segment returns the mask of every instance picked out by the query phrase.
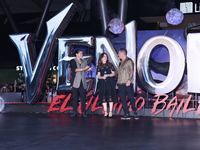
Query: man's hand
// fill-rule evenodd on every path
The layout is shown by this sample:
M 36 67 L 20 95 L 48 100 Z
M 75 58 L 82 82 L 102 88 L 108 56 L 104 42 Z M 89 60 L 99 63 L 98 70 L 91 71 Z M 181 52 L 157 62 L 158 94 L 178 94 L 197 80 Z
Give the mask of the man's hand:
M 82 69 L 85 71 L 86 71 L 91 67 L 87 66 L 84 68 Z
M 130 86 L 131 82 L 129 79 L 126 83 L 126 86 Z
M 92 71 L 92 67 L 90 67 L 86 70 L 87 72 Z

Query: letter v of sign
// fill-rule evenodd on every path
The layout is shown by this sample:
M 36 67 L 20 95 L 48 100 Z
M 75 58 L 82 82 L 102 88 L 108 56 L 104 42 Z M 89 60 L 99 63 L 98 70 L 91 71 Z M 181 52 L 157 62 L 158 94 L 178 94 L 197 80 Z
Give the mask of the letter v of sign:
M 41 90 L 42 92 L 42 87 L 46 78 L 47 73 L 50 67 L 50 65 L 56 51 L 57 42 L 57 38 L 61 35 L 73 16 L 76 11 L 77 7 L 72 3 L 64 9 L 59 13 L 48 21 L 47 22 L 47 34 L 40 52 L 35 64 L 32 64 L 31 57 L 28 53 L 32 51 L 34 46 L 30 45 L 34 43 L 34 35 L 31 35 L 27 33 L 23 34 L 21 34 L 9 35 L 11 39 L 16 46 L 17 47 L 20 58 L 22 65 L 24 74 L 26 87 L 27 100 L 29 104 L 35 104 L 38 100 L 40 96 Z

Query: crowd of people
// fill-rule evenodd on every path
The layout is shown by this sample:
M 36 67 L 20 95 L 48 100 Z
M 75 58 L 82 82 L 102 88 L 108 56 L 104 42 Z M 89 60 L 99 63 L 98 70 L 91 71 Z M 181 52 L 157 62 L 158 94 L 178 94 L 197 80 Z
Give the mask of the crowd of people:
M 134 64 L 132 60 L 127 56 L 127 51 L 124 47 L 118 51 L 118 56 L 120 60 L 119 69 L 116 71 L 112 63 L 110 62 L 106 53 L 102 53 L 99 58 L 97 68 L 98 86 L 98 90 L 99 102 L 102 104 L 104 112 L 104 117 L 108 118 L 112 118 L 113 107 L 113 103 L 117 102 L 117 98 L 119 94 L 119 96 L 123 106 L 124 114 L 120 119 L 126 120 L 130 120 L 130 115 L 129 108 L 127 104 L 126 96 L 130 100 L 135 119 L 139 119 L 137 113 L 135 106 L 134 92 L 132 80 L 133 80 Z M 85 109 L 85 101 L 86 87 L 86 83 L 85 72 L 91 71 L 93 68 L 89 67 L 86 61 L 82 59 L 83 55 L 83 50 L 77 49 L 75 53 L 75 58 L 70 61 L 70 65 L 72 72 L 72 77 L 71 84 L 72 88 L 73 106 L 73 112 L 71 117 L 76 117 L 77 113 L 78 95 L 80 95 L 80 99 L 82 103 L 82 116 L 87 117 Z M 116 83 L 115 78 L 118 78 Z M 118 94 L 117 91 L 117 87 L 118 89 Z
M 3 85 L 0 85 L 0 91 L 1 93 L 14 92 L 22 92 L 26 89 L 25 88 L 23 84 L 11 84 L 7 83 Z
M 54 84 L 50 84 L 46 83 L 44 89 L 45 87 L 45 91 L 44 94 L 45 92 L 44 101 L 49 102 L 51 103 L 54 97 L 56 97 L 57 93 L 56 89 L 56 85 Z
M 16 92 L 21 92 L 23 97 L 24 97 L 24 96 L 26 92 L 26 88 L 24 84 L 19 84 L 21 83 L 15 84 L 11 84 L 7 83 L 3 85 L 0 85 L 0 93 Z M 43 101 L 48 102 L 52 102 L 53 96 L 54 98 L 57 94 L 56 89 L 56 85 L 54 84 L 45 84 L 44 89 L 44 97 Z

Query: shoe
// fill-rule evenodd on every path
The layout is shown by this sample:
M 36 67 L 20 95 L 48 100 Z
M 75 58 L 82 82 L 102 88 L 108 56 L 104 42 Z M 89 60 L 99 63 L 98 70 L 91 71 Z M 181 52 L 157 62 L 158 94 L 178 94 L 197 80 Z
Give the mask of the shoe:
M 82 116 L 86 118 L 87 116 L 88 115 L 84 112 L 83 114 L 82 112 Z
M 130 120 L 131 118 L 130 119 L 130 115 L 131 114 L 127 113 L 122 117 L 120 118 L 123 120 Z
M 134 112 L 134 116 L 135 120 L 138 120 L 139 118 L 138 114 L 136 113 L 138 112 Z
M 112 118 L 113 116 L 112 115 L 112 111 L 110 111 L 108 117 L 108 118 Z
M 73 117 L 77 117 L 77 113 L 76 112 L 72 112 L 74 113 L 70 116 Z
M 108 113 L 106 111 L 104 114 L 105 119 L 106 118 L 108 118 Z

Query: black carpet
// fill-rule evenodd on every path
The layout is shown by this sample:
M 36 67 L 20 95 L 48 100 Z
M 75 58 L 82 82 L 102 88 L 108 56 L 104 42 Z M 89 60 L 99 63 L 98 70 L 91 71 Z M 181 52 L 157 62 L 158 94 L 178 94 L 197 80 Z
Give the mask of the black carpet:
M 0 113 L 0 150 L 199 150 L 200 144 L 200 120 L 196 119 L 174 119 L 164 118 L 142 117 L 138 120 L 130 119 L 132 120 L 121 120 L 119 116 L 115 116 L 111 119 L 107 119 L 100 115 L 90 115 L 86 118 L 79 116 L 76 118 L 71 118 L 69 114 L 59 114 L 37 113 Z

